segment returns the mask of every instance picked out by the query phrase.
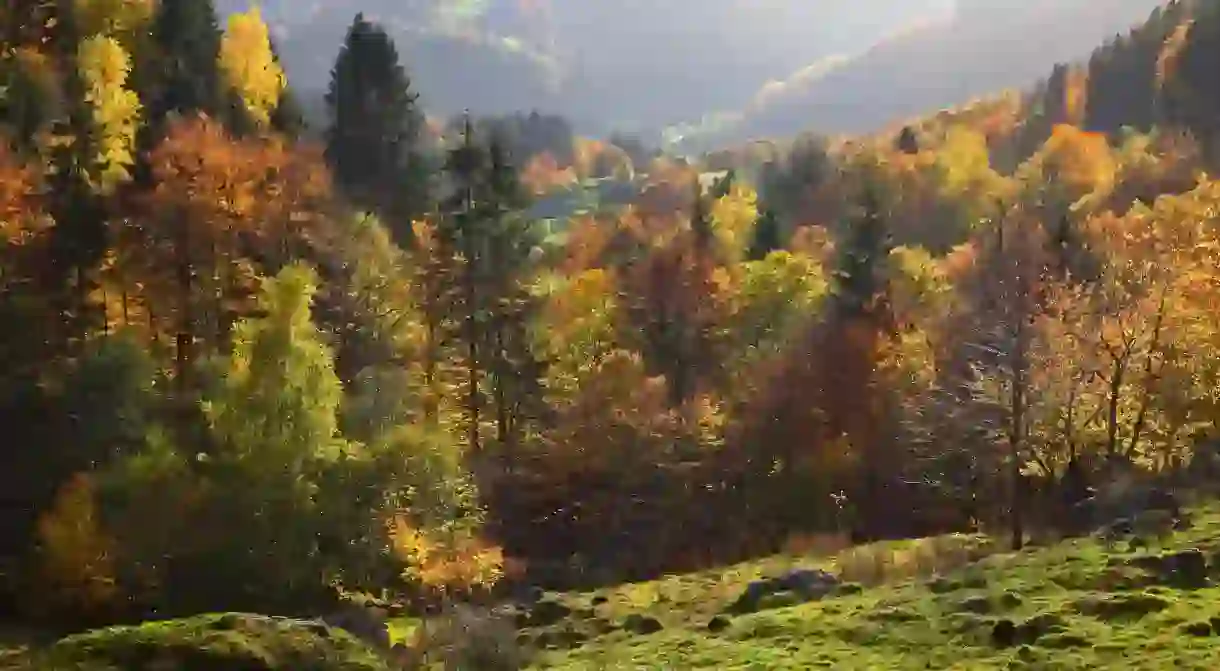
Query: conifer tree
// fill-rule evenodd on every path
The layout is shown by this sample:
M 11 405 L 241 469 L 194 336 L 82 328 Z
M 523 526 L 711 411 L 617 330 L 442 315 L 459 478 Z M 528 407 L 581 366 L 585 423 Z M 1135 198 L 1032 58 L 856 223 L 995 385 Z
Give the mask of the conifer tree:
M 212 0 L 161 0 L 153 21 L 154 54 L 146 73 L 156 81 L 145 81 L 150 90 L 143 94 L 151 125 L 156 127 L 155 136 L 160 136 L 160 129 L 166 115 L 176 113 L 181 115 L 202 112 L 216 118 L 224 118 L 227 102 L 220 71 L 221 32 Z
M 778 219 L 773 209 L 764 206 L 754 227 L 751 241 L 747 254 L 747 258 L 752 261 L 758 261 L 766 258 L 771 252 L 782 249 L 784 247 L 781 237 L 782 233 Z
M 357 205 L 378 213 L 387 224 L 399 245 L 409 244 L 412 220 L 427 210 L 427 169 L 417 146 L 423 119 L 417 107 L 417 99 L 393 41 L 381 27 L 366 20 L 358 13 L 349 29 L 334 66 L 326 99 L 330 120 L 326 135 L 326 156 L 338 184 Z
M 504 143 L 500 137 L 493 136 L 490 143 L 485 202 L 490 221 L 488 248 L 489 253 L 487 279 L 490 309 L 486 347 L 496 417 L 497 441 L 506 458 L 511 458 L 528 421 L 540 419 L 541 408 L 543 364 L 531 349 L 529 323 L 539 307 L 538 302 L 526 289 L 525 283 L 532 269 L 532 253 L 539 241 L 533 233 L 530 223 L 520 212 L 527 205 L 525 194 Z
M 480 350 L 484 332 L 485 308 L 480 291 L 486 256 L 486 211 L 481 211 L 481 196 L 486 195 L 485 179 L 487 155 L 475 141 L 473 124 L 468 113 L 464 119 L 461 144 L 449 151 L 444 167 L 454 192 L 442 203 L 441 245 L 455 251 L 461 258 L 455 286 L 449 287 L 449 303 L 456 314 L 460 315 L 460 332 L 456 335 L 464 345 L 465 391 L 465 410 L 468 422 L 467 429 L 468 447 L 475 456 L 481 451 L 482 362 Z
M 308 130 L 304 112 L 298 99 L 290 83 L 286 80 L 271 118 L 271 126 L 278 132 L 290 138 L 298 138 Z M 274 64 L 282 70 L 283 66 L 274 39 L 269 42 Z
M 882 212 L 877 187 L 872 180 L 866 177 L 858 214 L 847 228 L 834 281 L 835 307 L 840 316 L 846 318 L 866 317 L 870 318 L 878 316 L 879 300 L 884 298 L 886 260 L 892 248 L 892 238 Z

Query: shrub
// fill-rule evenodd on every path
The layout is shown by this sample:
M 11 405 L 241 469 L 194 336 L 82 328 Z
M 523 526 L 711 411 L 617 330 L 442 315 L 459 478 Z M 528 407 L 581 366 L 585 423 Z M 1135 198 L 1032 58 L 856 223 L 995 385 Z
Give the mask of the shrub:
M 416 527 L 403 515 L 396 515 L 390 522 L 390 533 L 395 553 L 406 565 L 403 577 L 431 592 L 449 596 L 465 595 L 490 589 L 503 577 L 504 558 L 500 547 L 488 544 L 470 530 L 454 528 L 438 530 L 422 530 Z
M 33 605 L 45 615 L 70 615 L 90 618 L 103 614 L 118 596 L 114 567 L 114 543 L 102 528 L 95 504 L 94 483 L 88 475 L 79 473 L 61 487 L 50 510 L 43 514 L 37 524 L 38 550 L 38 592 L 45 600 Z
M 511 622 L 486 612 L 463 606 L 450 607 L 442 616 L 418 628 L 413 646 L 419 668 L 432 668 L 431 665 L 439 663 L 446 669 L 458 670 L 475 669 L 482 671 L 514 671 L 525 667 L 528 661 L 525 652 L 517 643 L 517 631 Z

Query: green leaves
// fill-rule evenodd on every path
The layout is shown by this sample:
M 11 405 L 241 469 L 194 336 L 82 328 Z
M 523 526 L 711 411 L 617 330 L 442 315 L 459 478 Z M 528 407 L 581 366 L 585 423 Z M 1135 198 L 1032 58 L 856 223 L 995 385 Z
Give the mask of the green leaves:
M 301 474 L 306 465 L 317 459 L 334 459 L 339 445 L 337 416 L 343 392 L 335 372 L 332 352 L 311 320 L 310 305 L 317 287 L 317 276 L 311 268 L 296 263 L 285 268 L 275 278 L 264 280 L 258 307 L 265 316 L 243 320 L 235 328 L 233 349 L 223 366 L 223 378 L 205 403 L 205 413 L 215 434 L 232 460 L 249 461 L 257 471 Z

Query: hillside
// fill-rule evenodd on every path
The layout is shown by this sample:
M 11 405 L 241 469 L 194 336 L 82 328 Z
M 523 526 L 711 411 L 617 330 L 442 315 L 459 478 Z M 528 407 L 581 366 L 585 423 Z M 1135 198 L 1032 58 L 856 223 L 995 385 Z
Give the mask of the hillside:
M 985 537 L 956 536 L 856 547 L 834 556 L 789 554 L 719 569 L 583 593 L 550 593 L 531 608 L 517 609 L 517 626 L 468 630 L 463 650 L 490 650 L 493 640 L 478 637 L 498 630 L 497 640 L 515 632 L 536 669 L 810 669 L 889 669 L 1120 668 L 1138 658 L 1143 669 L 1207 669 L 1219 664 L 1220 604 L 1220 512 L 1215 505 L 1194 512 L 1194 526 L 1160 540 L 1138 536 L 1109 544 L 1093 539 L 1081 539 L 1016 553 L 1003 552 Z M 388 668 L 346 635 L 304 623 L 229 614 L 76 636 L 50 647 L 43 671 L 120 662 L 133 671 L 151 670 L 154 659 L 183 660 L 186 649 L 221 670 L 264 659 L 275 665 L 307 663 L 316 670 Z M 765 577 L 826 569 L 845 581 L 822 598 L 808 603 L 791 591 L 765 597 L 739 616 L 726 613 L 750 585 Z M 411 639 L 420 622 L 408 619 L 391 622 L 391 634 L 400 640 Z
M 646 637 L 614 632 L 574 651 L 543 654 L 538 668 L 651 668 L 794 669 L 829 667 L 843 669 L 977 669 L 1022 667 L 1072 669 L 1118 668 L 1136 658 L 1143 668 L 1214 668 L 1220 657 L 1213 636 L 1220 634 L 1220 613 L 1215 606 L 1220 590 L 1211 579 L 1172 567 L 1184 557 L 1206 556 L 1213 577 L 1220 573 L 1215 557 L 1220 519 L 1213 510 L 1200 516 L 1195 526 L 1149 548 L 1123 541 L 1112 547 L 1086 539 L 1018 553 L 997 553 L 976 561 L 970 558 L 988 554 L 987 546 L 964 537 L 932 539 L 908 544 L 857 548 L 826 562 L 808 558 L 790 560 L 792 566 L 823 567 L 842 572 L 850 579 L 886 581 L 858 592 L 849 586 L 817 602 L 805 604 L 787 594 L 761 606 L 759 611 L 708 627 L 709 623 L 759 574 L 775 574 L 787 563 L 781 558 L 720 571 L 615 589 L 600 595 L 607 604 L 594 608 L 600 617 L 644 611 L 664 623 L 664 630 Z
M 430 111 L 443 116 L 469 108 L 481 114 L 540 109 L 570 117 L 587 133 L 605 133 L 614 128 L 635 128 L 650 131 L 720 109 L 738 109 L 763 85 L 833 53 L 860 51 L 899 27 L 943 12 L 948 0 L 869 0 L 848 6 L 835 3 L 797 3 L 775 0 L 745 3 L 728 0 L 684 0 L 664 3 L 612 0 L 573 2 L 517 2 L 513 0 L 415 1 L 351 0 L 305 4 L 271 0 L 258 3 L 274 27 L 280 52 L 297 89 L 306 97 L 324 89 L 333 57 L 354 14 L 361 11 L 389 27 Z M 222 14 L 249 6 L 249 0 L 225 0 L 217 5 Z
M 955 15 L 933 19 L 896 34 L 854 57 L 842 58 L 811 73 L 807 71 L 761 89 L 748 106 L 699 141 L 703 146 L 762 137 L 784 137 L 807 129 L 825 133 L 864 133 L 903 119 L 964 102 L 976 96 L 1015 87 L 1026 88 L 1047 73 L 1055 63 L 1081 60 L 1102 42 L 1144 20 L 1159 0 L 1065 0 L 1056 2 L 1022 3 L 1019 7 L 1000 3 L 961 3 Z

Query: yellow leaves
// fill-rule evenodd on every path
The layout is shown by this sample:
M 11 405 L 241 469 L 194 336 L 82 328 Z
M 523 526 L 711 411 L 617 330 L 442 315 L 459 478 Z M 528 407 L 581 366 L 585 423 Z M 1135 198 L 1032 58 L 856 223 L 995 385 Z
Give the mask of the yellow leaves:
M 713 203 L 710 214 L 714 233 L 721 247 L 728 255 L 731 260 L 737 260 L 742 257 L 749 243 L 749 239 L 758 218 L 757 193 L 746 185 L 734 184 L 730 192 Z
M 85 92 L 84 99 L 92 111 L 92 133 L 96 154 L 93 158 L 95 166 L 89 175 L 92 187 L 100 193 L 109 194 L 120 183 L 130 178 L 128 169 L 134 162 L 134 147 L 141 109 L 138 96 L 125 88 L 131 68 L 129 56 L 116 39 L 96 34 L 80 43 L 77 54 L 77 67 Z
M 393 517 L 389 524 L 390 536 L 395 557 L 407 564 L 403 576 L 418 582 L 426 588 L 448 595 L 468 594 L 472 590 L 492 587 L 503 577 L 505 560 L 501 548 L 487 543 L 469 531 L 456 529 L 447 531 L 439 530 L 424 531 L 416 527 L 402 514 Z
M 95 504 L 94 484 L 87 475 L 78 474 L 61 487 L 51 508 L 38 519 L 37 534 L 41 555 L 41 569 L 45 592 L 55 606 L 80 608 L 86 612 L 95 612 L 111 603 L 117 595 L 114 568 L 113 542 L 103 530 Z
M 1103 192 L 1112 186 L 1117 168 L 1115 157 L 1104 134 L 1084 131 L 1074 126 L 1061 124 L 1055 126 L 1051 136 L 1038 153 L 1023 168 L 1024 176 L 1028 182 L 1033 176 L 1032 171 L 1040 171 L 1040 184 L 1050 184 L 1066 200 L 1066 204 L 1072 204 L 1082 197 L 1097 192 Z
M 990 163 L 989 150 L 985 138 L 982 134 L 961 126 L 954 126 L 947 131 L 945 141 L 939 150 L 935 152 L 935 164 L 940 174 L 941 188 L 947 195 L 960 196 L 965 194 L 978 184 L 979 180 L 993 173 Z
M 286 85 L 285 74 L 272 53 L 267 25 L 262 18 L 256 6 L 249 11 L 231 15 L 220 48 L 220 66 L 228 84 L 239 94 L 252 118 L 262 126 L 268 125 Z
M 942 313 L 948 308 L 947 301 L 952 289 L 945 269 L 923 248 L 902 246 L 892 250 L 889 257 L 891 297 L 895 313 L 904 318 L 920 315 L 928 316 Z

